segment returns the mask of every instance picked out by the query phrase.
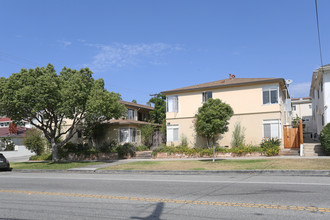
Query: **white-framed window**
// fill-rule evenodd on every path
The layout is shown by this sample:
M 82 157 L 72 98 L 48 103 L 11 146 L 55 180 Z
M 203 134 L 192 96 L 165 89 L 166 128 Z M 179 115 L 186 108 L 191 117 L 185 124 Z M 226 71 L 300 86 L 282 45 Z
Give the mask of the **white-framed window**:
M 179 126 L 177 125 L 167 125 L 167 142 L 170 142 L 179 141 Z
M 178 112 L 178 96 L 176 95 L 172 96 L 167 96 L 167 112 Z
M 135 128 L 119 128 L 119 142 L 122 143 L 133 143 L 137 141 L 137 129 Z
M 296 111 L 296 105 L 292 105 L 292 111 Z
M 281 121 L 279 120 L 263 120 L 263 138 L 281 138 Z
M 0 127 L 9 127 L 9 122 L 2 122 L 1 124 L 0 122 Z
M 208 99 L 212 98 L 212 91 L 207 91 L 209 92 L 202 92 L 202 103 L 204 103 L 208 101 Z
M 279 92 L 278 87 L 274 86 L 275 87 L 267 87 L 263 88 L 262 93 L 263 91 L 263 104 L 277 104 L 279 103 L 278 99 L 279 101 Z
M 127 114 L 127 118 L 130 120 L 135 120 L 136 118 L 136 110 L 134 109 L 128 109 Z

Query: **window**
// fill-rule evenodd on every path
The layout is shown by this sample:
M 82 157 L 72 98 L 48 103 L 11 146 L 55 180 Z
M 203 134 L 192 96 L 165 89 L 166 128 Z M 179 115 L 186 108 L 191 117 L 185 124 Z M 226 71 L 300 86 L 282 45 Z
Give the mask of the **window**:
M 127 118 L 130 120 L 135 120 L 136 112 L 134 109 L 128 109 L 127 114 Z
M 296 111 L 296 105 L 293 105 L 292 107 L 292 111 Z
M 0 127 L 9 127 L 9 122 L 3 122 L 5 123 L 0 123 Z
M 281 125 L 280 120 L 264 120 L 263 123 L 263 138 L 281 138 Z
M 178 112 L 178 96 L 168 96 L 167 99 L 167 112 Z
M 208 101 L 208 99 L 212 98 L 212 92 L 211 91 L 209 92 L 203 92 L 202 95 L 202 103 L 204 103 Z
M 179 141 L 179 126 L 177 125 L 167 125 L 167 142 L 170 142 Z
M 136 128 L 120 128 L 119 131 L 119 142 L 121 143 L 125 142 L 126 143 L 136 142 L 137 138 L 137 132 Z
M 277 104 L 278 102 L 278 89 L 276 88 L 264 88 L 263 91 L 263 104 Z

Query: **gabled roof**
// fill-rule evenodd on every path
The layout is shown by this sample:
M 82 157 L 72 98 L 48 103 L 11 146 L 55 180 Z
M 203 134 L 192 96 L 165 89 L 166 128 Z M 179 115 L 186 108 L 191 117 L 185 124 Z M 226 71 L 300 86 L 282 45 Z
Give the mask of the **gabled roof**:
M 12 121 L 11 118 L 5 117 L 1 118 L 0 117 L 0 122 L 7 121 L 5 122 L 9 121 Z
M 127 101 L 120 100 L 119 102 L 122 104 L 127 105 L 125 106 L 130 106 L 140 108 L 151 110 L 155 109 L 154 108 L 150 106 L 139 104 L 131 102 L 127 102 Z
M 252 84 L 267 83 L 278 82 L 282 82 L 285 86 L 285 82 L 283 78 L 233 78 L 235 77 L 231 78 L 205 83 L 195 85 L 176 89 L 164 91 L 162 93 L 164 94 L 180 92 L 192 91 L 196 90 L 211 89 L 225 87 L 238 86 Z

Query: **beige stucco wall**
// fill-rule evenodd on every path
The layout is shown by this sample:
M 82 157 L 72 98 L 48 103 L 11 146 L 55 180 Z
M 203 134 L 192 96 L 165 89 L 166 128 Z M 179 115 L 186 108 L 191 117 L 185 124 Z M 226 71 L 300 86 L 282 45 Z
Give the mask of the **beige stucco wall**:
M 212 90 L 205 90 L 208 91 L 212 91 L 214 99 L 217 98 L 230 105 L 234 110 L 235 114 L 259 113 L 268 112 L 281 111 L 281 105 L 283 101 L 282 99 L 283 95 L 282 91 L 280 91 L 280 99 L 279 97 L 280 104 L 272 104 L 262 105 L 262 88 L 269 86 L 278 86 L 278 84 L 273 84 L 263 85 L 259 85 L 255 85 L 236 87 L 232 87 L 220 89 Z M 169 119 L 185 117 L 192 117 L 198 112 L 198 108 L 202 106 L 202 91 L 193 91 L 195 92 L 181 93 L 177 94 L 178 96 L 179 107 L 179 112 L 166 112 L 166 118 Z
M 263 120 L 277 120 L 282 118 L 280 112 L 274 112 L 272 113 L 249 114 L 247 115 L 235 115 L 230 119 L 228 129 L 229 127 L 229 131 L 222 135 L 218 142 L 220 146 L 231 146 L 232 136 L 233 130 L 234 132 L 234 127 L 237 122 L 240 122 L 241 126 L 245 128 L 245 144 L 259 145 L 263 138 Z M 176 145 L 180 144 L 182 136 L 186 137 L 190 147 L 202 147 L 206 145 L 206 140 L 202 138 L 197 137 L 194 126 L 194 118 L 186 118 L 182 119 L 169 119 L 166 121 L 172 125 L 179 125 L 179 141 L 175 142 L 170 142 L 166 143 L 169 145 L 173 144 Z
M 234 115 L 230 120 L 229 131 L 223 135 L 219 141 L 220 146 L 230 146 L 235 123 L 240 122 L 245 129 L 245 140 L 246 144 L 251 144 L 256 145 L 261 143 L 263 136 L 263 120 L 280 120 L 282 126 L 291 120 L 289 115 L 284 111 L 285 93 L 280 87 L 279 83 L 272 84 L 260 84 L 244 86 L 207 90 L 205 91 L 212 91 L 212 98 L 218 98 L 232 107 L 234 111 Z M 187 139 L 190 147 L 195 147 L 205 145 L 206 141 L 201 138 L 196 137 L 194 126 L 194 115 L 198 112 L 198 108 L 202 106 L 202 91 L 196 91 L 192 92 L 189 92 L 173 94 L 174 95 L 178 95 L 178 112 L 166 112 L 166 123 L 172 125 L 179 125 L 179 141 L 171 143 L 167 142 L 168 146 L 172 144 L 176 145 L 180 143 L 181 137 L 183 134 Z M 263 88 L 268 88 L 271 87 L 278 87 L 279 95 L 279 104 L 263 104 L 262 95 Z M 281 138 L 283 134 L 283 129 L 281 129 Z

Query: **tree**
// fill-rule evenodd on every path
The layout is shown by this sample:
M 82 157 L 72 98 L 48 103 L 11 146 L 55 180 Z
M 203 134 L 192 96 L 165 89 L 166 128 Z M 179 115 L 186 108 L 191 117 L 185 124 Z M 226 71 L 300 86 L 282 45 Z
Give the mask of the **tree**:
M 207 102 L 203 104 L 203 106 L 198 109 L 198 113 L 195 115 L 196 119 L 195 124 L 195 128 L 198 136 L 205 137 L 207 140 L 207 144 L 210 148 L 210 141 L 215 139 L 219 134 L 223 134 L 228 131 L 228 126 L 229 122 L 228 121 L 231 117 L 233 115 L 233 111 L 230 105 L 224 103 L 219 99 L 214 99 L 210 98 Z M 213 142 L 213 163 L 215 160 L 215 145 Z
M 141 130 L 142 141 L 145 146 L 151 147 L 153 143 L 152 136 L 153 138 L 154 130 L 154 126 L 151 124 L 147 124 L 142 126 L 141 126 L 140 130 Z
M 58 161 L 58 149 L 68 142 L 77 132 L 77 128 L 82 129 L 86 128 L 86 125 L 90 125 L 114 118 L 118 118 L 124 115 L 125 109 L 124 105 L 119 103 L 120 98 L 119 94 L 107 91 L 104 87 L 104 83 L 103 79 L 94 80 L 92 73 L 87 67 L 79 70 L 73 70 L 64 67 L 58 75 L 53 66 L 49 63 L 46 68 L 23 69 L 18 73 L 13 74 L 8 78 L 0 78 L 0 115 L 6 115 L 16 122 L 24 120 L 30 123 L 43 132 L 45 137 L 52 147 L 53 161 Z
M 134 98 L 132 101 L 132 103 L 138 104 L 137 103 L 137 102 Z
M 166 96 L 160 93 L 150 99 L 148 103 L 153 103 L 155 109 L 150 112 L 151 118 L 151 120 L 155 123 L 161 124 L 160 131 L 162 134 L 163 139 L 162 142 L 166 142 L 166 100 Z
M 154 105 L 154 110 L 153 110 L 150 112 L 151 118 L 154 123 L 162 124 L 164 121 L 166 117 L 166 96 L 160 93 L 158 94 L 149 100 L 149 103 L 153 103 Z

